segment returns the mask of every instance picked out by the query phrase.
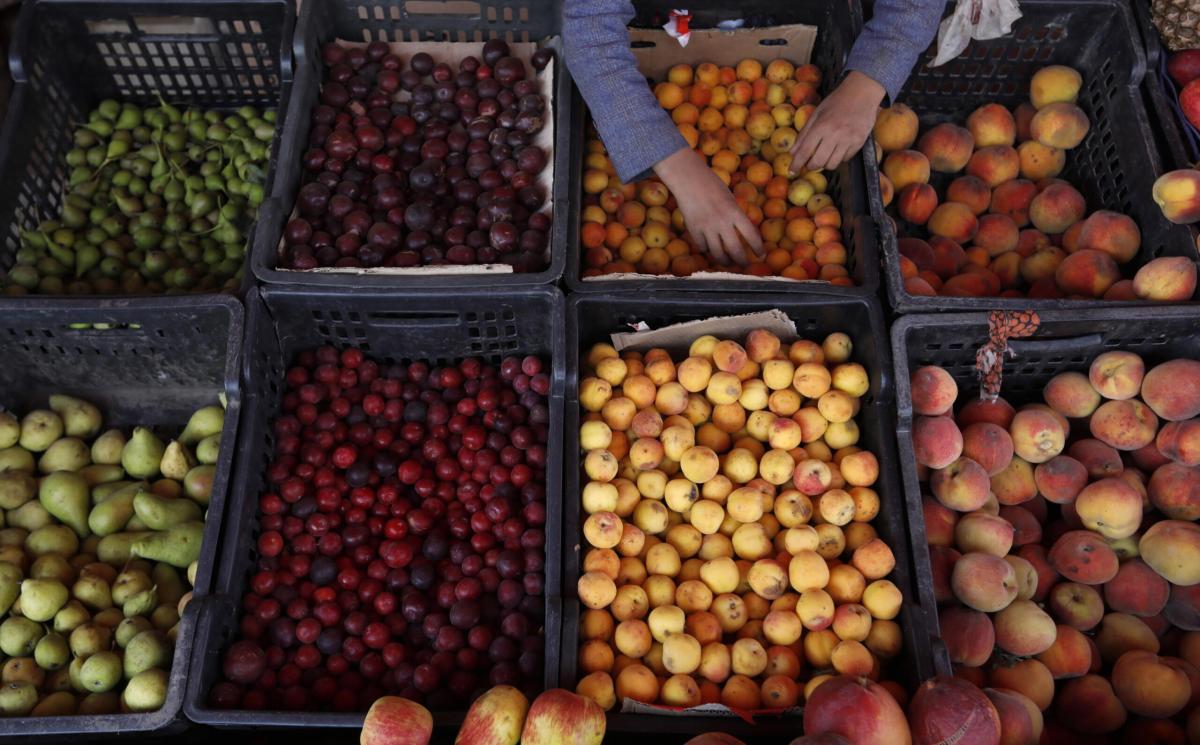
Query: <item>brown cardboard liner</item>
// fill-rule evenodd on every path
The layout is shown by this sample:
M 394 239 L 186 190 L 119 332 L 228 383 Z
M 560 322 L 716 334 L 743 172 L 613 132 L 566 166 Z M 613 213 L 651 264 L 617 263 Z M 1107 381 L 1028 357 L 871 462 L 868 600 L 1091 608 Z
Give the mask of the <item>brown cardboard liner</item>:
M 555 114 L 554 85 L 555 63 L 549 64 L 540 72 L 533 70 L 530 59 L 541 46 L 532 42 L 509 42 L 510 53 L 523 61 L 539 83 L 539 92 L 546 102 L 545 125 L 532 142 L 547 153 L 547 165 L 537 176 L 537 182 L 550 201 L 553 194 L 555 151 Z M 279 271 L 302 273 L 417 276 L 422 275 L 501 274 L 513 274 L 513 267 L 507 264 L 478 264 L 472 265 L 355 268 L 351 267 L 319 267 L 308 270 L 294 270 L 278 266 Z M 391 51 L 407 60 L 413 55 L 423 52 L 431 55 L 436 62 L 445 62 L 455 68 L 467 56 L 481 56 L 484 42 L 406 42 L 390 42 Z M 364 47 L 366 43 L 338 39 L 337 43 L 349 47 Z M 407 100 L 408 94 L 402 89 L 394 96 L 395 100 Z M 549 243 L 546 252 L 547 263 L 554 247 Z M 542 211 L 549 212 L 553 206 L 549 200 Z M 282 235 L 277 249 L 282 250 L 284 242 Z M 294 206 L 289 220 L 298 215 Z

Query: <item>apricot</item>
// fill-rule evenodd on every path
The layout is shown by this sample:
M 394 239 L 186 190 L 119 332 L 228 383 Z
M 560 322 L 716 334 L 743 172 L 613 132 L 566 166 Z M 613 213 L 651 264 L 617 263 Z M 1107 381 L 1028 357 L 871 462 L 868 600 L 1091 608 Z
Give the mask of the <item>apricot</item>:
M 615 687 L 617 700 L 628 698 L 642 703 L 651 704 L 656 702 L 659 694 L 659 684 L 658 680 L 652 671 L 644 665 L 635 663 L 627 666 L 618 673 Z
M 895 560 L 894 555 L 890 547 L 880 539 L 875 538 L 856 548 L 853 552 L 851 559 L 851 565 L 856 569 L 868 580 L 880 579 L 891 573 L 895 566 Z
M 980 179 L 984 184 L 993 189 L 1006 182 L 1018 178 L 1020 171 L 1020 159 L 1016 150 L 1009 144 L 998 144 L 990 146 L 980 147 L 973 153 L 966 167 L 966 174 Z
M 1116 575 L 1119 564 L 1116 555 L 1100 536 L 1085 530 L 1074 530 L 1062 534 L 1054 543 L 1048 555 L 1051 566 L 1061 575 L 1068 580 L 1090 585 L 1104 584 Z
M 1030 140 L 1021 143 L 1017 148 L 1017 152 L 1019 164 L 1019 173 L 1022 178 L 1036 181 L 1059 176 L 1065 168 L 1066 158 L 1066 152 L 1062 149 L 1045 145 L 1035 140 Z
M 989 209 L 992 197 L 992 191 L 988 184 L 978 177 L 973 175 L 965 175 L 957 178 L 948 185 L 944 201 L 962 203 L 976 216 L 981 215 Z
M 1083 196 L 1071 186 L 1063 182 L 1055 182 L 1040 191 L 1030 204 L 1029 209 L 1030 220 L 1034 227 L 1047 234 L 1061 233 L 1084 217 L 1086 206 Z
M 878 112 L 873 130 L 873 134 L 876 142 L 884 152 L 903 150 L 910 147 L 915 142 L 918 132 L 919 122 L 916 113 L 905 104 L 899 103 L 882 109 Z
M 926 183 L 910 183 L 901 190 L 897 203 L 897 209 L 901 218 L 916 225 L 924 225 L 929 219 L 938 203 L 937 195 L 933 187 Z
M 882 165 L 882 170 L 891 182 L 897 193 L 902 193 L 909 184 L 919 183 L 923 184 L 928 182 L 930 173 L 930 165 L 925 155 L 916 150 L 903 149 L 891 153 L 887 156 Z
M 1140 232 L 1136 223 L 1129 217 L 1123 214 L 1107 210 L 1098 210 L 1084 220 L 1078 237 L 1077 246 L 1079 250 L 1097 250 L 1108 254 L 1118 263 L 1125 263 L 1137 256 L 1141 243 Z
M 1056 638 L 1056 626 L 1053 619 L 1033 601 L 1016 599 L 993 618 L 997 646 L 1010 654 L 1025 657 L 1037 655 L 1047 650 L 1053 645 Z
M 758 686 L 750 676 L 735 674 L 726 681 L 722 689 L 720 702 L 726 706 L 737 709 L 752 710 L 761 708 L 761 694 Z
M 991 619 L 986 613 L 960 606 L 947 606 L 939 611 L 938 618 L 939 632 L 945 644 L 951 662 L 978 668 L 986 663 L 991 656 L 995 642 L 995 630 Z
M 958 202 L 949 201 L 938 205 L 926 223 L 928 230 L 934 235 L 952 240 L 960 244 L 965 244 L 975 238 L 979 228 L 979 220 L 969 207 Z
M 1090 424 L 1091 434 L 1102 442 L 1118 450 L 1137 450 L 1155 441 L 1158 425 L 1158 420 L 1153 411 L 1140 401 L 1134 399 L 1109 401 L 1100 406 L 1091 417 Z
M 1125 723 L 1127 716 L 1126 708 L 1117 697 L 1107 679 L 1098 675 L 1090 674 L 1069 681 L 1062 687 L 1056 700 L 1057 715 L 1064 722 L 1070 722 L 1074 729 L 1085 734 L 1103 734 L 1116 731 Z
M 1195 292 L 1197 281 L 1197 271 L 1195 262 L 1187 257 L 1170 256 L 1153 259 L 1138 270 L 1132 281 L 1132 292 L 1137 299 L 1165 302 L 1190 300 Z
M 597 572 L 588 572 L 579 577 L 577 590 L 580 601 L 589 608 L 598 609 L 608 607 L 616 596 L 616 585 L 608 575 Z
M 1200 172 L 1190 168 L 1166 172 L 1156 180 L 1152 188 L 1152 197 L 1168 221 L 1178 224 L 1187 224 L 1200 220 Z
M 983 553 L 969 553 L 963 555 L 954 565 L 951 578 L 951 584 L 955 596 L 966 605 L 976 610 L 986 612 L 995 612 L 1007 607 L 1016 597 L 1017 589 L 1015 573 L 1012 566 L 999 557 Z
M 1040 107 L 1030 123 L 1030 134 L 1033 139 L 1046 146 L 1069 150 L 1080 144 L 1089 131 L 1090 125 L 1087 116 L 1078 106 L 1068 102 L 1053 102 Z
M 1037 490 L 1033 469 L 1030 463 L 1015 455 L 1004 470 L 990 478 L 990 489 L 995 495 L 999 503 L 1005 505 L 1017 505 L 1028 501 L 1036 496 Z

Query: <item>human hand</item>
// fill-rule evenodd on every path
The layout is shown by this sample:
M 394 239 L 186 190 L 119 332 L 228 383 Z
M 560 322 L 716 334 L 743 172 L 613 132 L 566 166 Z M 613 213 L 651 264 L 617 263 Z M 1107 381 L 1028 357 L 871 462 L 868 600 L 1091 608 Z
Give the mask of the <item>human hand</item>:
M 801 131 L 790 151 L 793 156 L 791 167 L 794 173 L 802 170 L 835 169 L 859 151 L 873 128 L 878 108 L 886 92 L 880 84 L 868 76 L 857 71 L 851 71 L 826 99 L 817 106 Z
M 749 260 L 743 247 L 743 242 L 750 247 L 756 257 L 762 257 L 763 250 L 759 231 L 737 204 L 727 186 L 717 177 L 700 156 L 685 146 L 656 164 L 654 170 L 677 200 L 688 232 L 701 249 L 719 264 L 728 265 L 731 260 L 745 266 Z

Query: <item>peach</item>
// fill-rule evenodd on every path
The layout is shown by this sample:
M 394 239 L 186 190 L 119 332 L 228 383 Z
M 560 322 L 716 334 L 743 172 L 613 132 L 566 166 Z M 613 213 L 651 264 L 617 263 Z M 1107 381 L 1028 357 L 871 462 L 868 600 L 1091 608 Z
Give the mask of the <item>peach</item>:
M 969 161 L 966 168 L 967 175 L 975 176 L 985 183 L 988 187 L 993 189 L 1006 182 L 1018 178 L 1020 170 L 1020 160 L 1017 151 L 1009 144 L 999 144 L 990 146 L 981 147 L 974 152 Z
M 969 553 L 963 555 L 954 565 L 951 580 L 952 589 L 956 597 L 967 606 L 983 612 L 994 612 L 1004 609 L 1016 598 L 1017 588 L 1015 572 L 1012 566 L 999 557 L 983 553 Z
M 1142 516 L 1142 497 L 1134 488 L 1120 478 L 1107 478 L 1090 484 L 1079 493 L 1074 503 L 1075 510 L 1083 526 L 1109 539 L 1121 539 L 1133 535 L 1140 525 Z
M 1140 618 L 1129 614 L 1110 612 L 1104 616 L 1097 630 L 1095 640 L 1103 661 L 1110 666 L 1126 653 L 1132 650 L 1142 650 L 1157 654 L 1160 649 L 1160 642 L 1153 630 Z
M 1056 638 L 1056 627 L 1053 619 L 1033 601 L 1016 599 L 993 618 L 997 646 L 1010 654 L 1026 657 L 1040 654 L 1052 646 Z
M 1025 696 L 1040 710 L 1046 710 L 1052 702 L 1054 691 L 1054 679 L 1045 666 L 1036 659 L 1026 659 L 1014 663 L 1009 666 L 999 665 L 992 670 L 989 679 L 990 686 L 1014 691 Z
M 1069 150 L 1080 144 L 1089 131 L 1090 125 L 1086 114 L 1076 104 L 1065 102 L 1056 102 L 1040 107 L 1030 123 L 1030 134 L 1033 139 L 1046 146 Z
M 932 270 L 939 278 L 946 279 L 958 273 L 967 261 L 966 254 L 962 247 L 955 241 L 939 236 L 932 236 L 929 242 L 933 256 Z
M 1192 695 L 1192 688 L 1187 674 L 1177 667 L 1166 664 L 1167 660 L 1151 652 L 1140 650 L 1131 650 L 1122 655 L 1116 662 L 1112 671 L 1112 680 L 1115 693 L 1129 711 L 1149 718 L 1170 718 L 1186 707 Z
M 935 416 L 933 417 L 917 417 L 913 425 L 912 440 L 915 458 L 919 464 L 936 469 L 944 468 L 956 460 L 962 455 L 964 447 L 964 434 L 960 431 L 950 416 Z
M 1067 433 L 1061 422 L 1046 410 L 1027 408 L 1016 413 L 1010 427 L 1014 450 L 1017 456 L 1031 463 L 1038 464 L 1048 461 L 1062 451 Z
M 979 218 L 977 232 L 973 244 L 987 250 L 990 256 L 998 256 L 1007 252 L 1015 252 L 1017 245 L 1019 234 L 1017 226 L 1009 216 L 1002 214 L 986 214 Z
M 922 135 L 918 143 L 918 150 L 928 158 L 932 171 L 942 173 L 956 173 L 964 169 L 974 149 L 974 139 L 969 130 L 949 122 L 945 122 L 934 126 Z
M 1056 270 L 1055 281 L 1061 290 L 1070 295 L 1077 295 L 1089 298 L 1101 298 L 1113 284 L 1121 279 L 1120 271 L 1115 261 L 1106 253 L 1094 250 L 1080 250 L 1065 257 Z
M 882 165 L 882 170 L 891 182 L 897 193 L 902 193 L 909 184 L 929 182 L 930 166 L 928 159 L 920 151 L 904 149 L 890 153 L 885 159 Z
M 1016 124 L 1012 114 L 1000 104 L 991 103 L 979 107 L 967 117 L 966 126 L 974 140 L 975 148 L 981 149 L 993 146 L 1011 146 L 1016 140 Z
M 1039 230 L 1050 235 L 1064 232 L 1069 227 L 1083 218 L 1086 208 L 1086 203 L 1082 195 L 1073 187 L 1063 182 L 1054 182 L 1041 191 L 1030 203 L 1029 214 L 1031 223 Z
M 1139 616 L 1151 616 L 1159 614 L 1167 604 L 1170 594 L 1170 585 L 1141 560 L 1134 558 L 1122 564 L 1117 574 L 1104 588 L 1104 595 L 1109 607 L 1118 612 Z
M 1136 257 L 1140 248 L 1140 232 L 1136 223 L 1129 217 L 1123 214 L 1107 210 L 1098 210 L 1084 220 L 1078 236 L 1077 245 L 1078 250 L 1097 250 L 1108 254 L 1118 263 L 1126 263 Z
M 1140 356 L 1131 352 L 1121 351 L 1110 351 L 1097 356 L 1093 361 L 1089 370 L 1089 380 L 1098 392 L 1106 398 L 1116 400 L 1128 399 L 1138 394 L 1141 387 L 1145 371 L 1144 363 Z
M 1054 586 L 1048 596 L 1048 605 L 1055 617 L 1063 623 L 1081 631 L 1087 631 L 1099 624 L 1104 615 L 1104 603 L 1098 591 L 1090 586 L 1073 582 L 1063 582 Z
M 1187 257 L 1161 257 L 1152 260 L 1139 269 L 1133 278 L 1132 289 L 1137 299 L 1165 302 L 1190 300 L 1195 292 L 1197 281 L 1197 271 L 1195 262 Z
M 957 523 L 955 529 L 956 548 L 964 552 L 981 552 L 1003 557 L 1010 551 L 1013 541 L 1013 526 L 1002 518 L 981 512 L 972 512 L 962 517 Z
M 1032 106 L 1036 109 L 1040 109 L 1049 104 L 1062 102 L 1067 103 L 1074 103 L 1077 99 L 1082 83 L 1082 77 L 1077 71 L 1070 67 L 1059 65 L 1051 65 L 1040 69 L 1032 77 L 1030 83 L 1030 99 Z
M 1161 617 L 1175 627 L 1193 632 L 1200 629 L 1200 586 L 1193 585 L 1188 587 L 1172 586 L 1169 600 L 1162 613 Z M 1181 644 L 1181 654 L 1190 660 L 1195 659 L 1195 655 L 1188 651 L 1187 637 L 1191 636 L 1190 632 Z
M 1037 490 L 1033 469 L 1030 463 L 1015 455 L 1004 470 L 990 478 L 990 487 L 1000 504 L 1007 505 L 1017 505 L 1028 501 L 1036 496 Z
M 1118 302 L 1130 302 L 1138 300 L 1133 288 L 1133 280 L 1127 279 L 1122 279 L 1110 286 L 1102 297 L 1103 300 Z
M 1158 468 L 1151 477 L 1148 486 L 1148 497 L 1156 508 L 1169 518 L 1173 520 L 1194 521 L 1200 518 L 1200 468 L 1179 463 L 1169 463 Z M 1168 426 L 1176 424 L 1171 422 Z
M 933 235 L 943 237 L 964 244 L 972 240 L 976 235 L 979 225 L 978 219 L 969 207 L 958 202 L 950 201 L 940 205 L 934 210 L 927 223 L 927 228 Z
M 961 457 L 944 468 L 933 473 L 930 479 L 930 488 L 933 494 L 943 505 L 961 512 L 971 512 L 981 508 L 988 498 L 990 482 L 987 473 L 981 465 L 969 458 Z
M 1013 529 L 1013 546 L 1019 546 L 1039 542 L 1042 535 L 1042 526 L 1038 518 L 1031 512 L 1023 507 L 1005 505 L 1000 507 L 999 516 L 1009 522 Z
M 974 683 L 952 676 L 939 676 L 920 684 L 908 708 L 913 736 L 912 742 L 921 745 L 931 745 L 943 743 L 992 743 L 1000 743 L 1001 729 L 1000 715 L 988 697 Z M 908 737 L 902 736 L 897 742 L 909 742 Z
M 914 413 L 925 416 L 939 416 L 950 411 L 957 397 L 958 387 L 952 376 L 942 368 L 934 366 L 926 366 L 913 371 L 910 379 L 911 399 Z
M 1065 150 L 1045 145 L 1035 140 L 1030 140 L 1021 143 L 1017 148 L 1019 164 L 1019 173 L 1022 178 L 1038 181 L 1047 178 L 1054 178 L 1061 174 L 1065 167 L 1066 157 Z
M 1118 568 L 1118 560 L 1116 555 L 1100 536 L 1087 530 L 1073 530 L 1062 534 L 1054 543 L 1048 555 L 1051 566 L 1066 579 L 1084 584 L 1097 585 L 1108 581 L 1115 576 Z
M 815 737 L 836 735 L 855 745 L 896 745 L 909 742 L 908 725 L 900 705 L 887 689 L 867 678 L 841 675 L 828 679 L 807 693 L 803 724 L 806 739 L 814 738 L 812 745 L 833 745 L 837 740 L 816 741 Z
M 1032 255 L 1037 251 L 1052 247 L 1049 237 L 1040 231 L 1034 228 L 1024 228 L 1019 232 L 1018 246 L 1017 251 L 1024 257 L 1028 257 Z
M 1127 720 L 1127 711 L 1115 694 L 1108 680 L 1101 676 L 1089 674 L 1069 681 L 1062 687 L 1056 700 L 1056 709 L 1059 720 L 1069 722 L 1074 729 L 1085 734 L 1102 734 L 1117 731 Z M 1045 740 L 1051 732 L 1047 731 L 1043 736 Z M 1052 737 L 1047 741 L 1060 742 Z
M 1022 693 L 1013 690 L 986 688 L 984 692 L 995 707 L 999 716 L 1001 732 L 998 745 L 1025 745 L 1040 741 L 1044 726 L 1042 712 L 1034 702 Z
M 961 434 L 962 454 L 978 462 L 990 476 L 995 476 L 1008 468 L 1014 454 L 1014 448 L 1011 436 L 1003 427 L 986 422 L 980 422 L 968 426 Z M 939 466 L 926 463 L 931 467 L 936 468 Z
M 1193 466 L 1200 465 L 1200 419 L 1192 419 L 1187 421 L 1177 422 L 1169 422 L 1161 427 L 1156 437 L 1155 444 L 1158 452 L 1164 457 L 1184 466 Z
M 908 237 L 901 237 L 898 241 L 898 250 L 901 256 L 911 261 L 919 272 L 933 269 L 935 257 L 933 250 L 929 243 L 920 239 Z
M 1059 455 L 1037 466 L 1034 472 L 1034 479 L 1039 491 L 1047 500 L 1058 503 L 1072 502 L 1088 481 L 1088 470 L 1076 459 L 1066 455 Z
M 1137 450 L 1155 441 L 1158 425 L 1158 419 L 1150 408 L 1137 399 L 1109 401 L 1101 405 L 1092 416 L 1090 422 L 1090 430 L 1093 436 L 1108 445 L 1118 450 Z
M 1056 629 L 1056 637 L 1052 645 L 1036 656 L 1042 662 L 1056 679 L 1073 678 L 1080 677 L 1088 673 L 1092 663 L 1092 649 L 1087 637 L 1080 631 L 1070 625 L 1059 625 Z
M 1033 566 L 1038 576 L 1037 589 L 1032 599 L 1042 602 L 1048 596 L 1052 588 L 1059 579 L 1059 575 L 1049 563 L 1047 549 L 1043 546 L 1035 544 L 1029 544 L 1018 548 L 1017 555 L 1026 560 Z
M 891 181 L 881 172 L 879 175 L 879 181 L 882 205 L 886 207 L 891 204 L 895 193 L 895 188 Z
M 1200 172 L 1190 168 L 1166 172 L 1156 180 L 1152 188 L 1152 197 L 1159 207 L 1166 219 L 1175 224 L 1187 224 L 1200 220 Z
M 991 213 L 1006 216 L 1018 227 L 1023 227 L 1029 223 L 1029 207 L 1033 199 L 1037 194 L 1037 190 L 1032 181 L 1021 179 L 1015 179 L 998 185 L 993 192 L 989 208 Z
M 934 546 L 954 546 L 954 532 L 958 517 L 957 512 L 945 506 L 928 496 L 923 496 L 922 501 L 926 539 L 928 544 Z
M 989 422 L 1006 429 L 1008 428 L 1015 414 L 1014 408 L 1002 398 L 997 398 L 989 401 L 982 398 L 973 398 L 965 404 L 959 412 L 958 419 L 961 426 L 966 427 L 977 422 Z
M 1116 449 L 1105 443 L 1092 438 L 1075 441 L 1068 450 L 1068 455 L 1082 464 L 1086 468 L 1089 478 L 1096 479 L 1119 476 L 1124 468 L 1120 455 Z
M 1140 557 L 1157 573 L 1172 584 L 1186 586 L 1200 583 L 1200 525 L 1180 520 L 1164 520 L 1152 525 L 1142 536 L 1138 543 Z
M 1004 292 L 1018 292 L 1016 288 L 1020 283 L 1020 267 L 1022 258 L 1014 249 L 1001 252 L 996 256 L 989 265 L 989 270 L 997 277 Z M 990 218 L 995 218 L 999 220 L 1008 221 L 1007 217 L 996 215 L 989 215 L 984 217 L 984 222 Z M 976 247 L 984 248 L 976 238 Z
M 968 265 L 966 273 L 952 277 L 944 283 L 940 293 L 945 296 L 958 297 L 974 297 L 993 296 L 999 294 L 1002 288 L 1001 279 L 986 268 L 973 267 Z
M 900 217 L 908 222 L 918 225 L 924 225 L 929 219 L 938 203 L 937 193 L 928 183 L 911 183 L 901 190 L 897 202 L 897 210 Z
M 1091 384 L 1087 376 L 1077 372 L 1064 372 L 1053 377 L 1045 386 L 1043 394 L 1047 404 L 1056 411 L 1069 418 L 1082 418 L 1090 416 L 1100 403 L 1102 397 Z
M 1157 365 L 1146 374 L 1141 387 L 1141 397 L 1150 408 L 1161 418 L 1168 421 L 1180 421 L 1194 418 L 1200 415 L 1200 361 L 1188 359 L 1176 359 Z
M 957 178 L 948 185 L 945 196 L 945 202 L 958 202 L 968 207 L 974 215 L 980 215 L 987 211 L 990 205 L 992 196 L 991 188 L 981 179 L 972 175 L 965 175 Z
M 909 148 L 915 142 L 918 132 L 919 122 L 916 113 L 905 104 L 899 103 L 883 109 L 878 112 L 873 130 L 873 134 L 876 142 L 885 153 Z
M 984 665 L 992 654 L 995 639 L 993 623 L 987 614 L 961 606 L 948 606 L 939 611 L 938 619 L 940 634 L 946 646 L 951 662 L 976 667 Z
M 1132 460 L 1137 467 L 1147 472 L 1151 472 L 1162 465 L 1173 461 L 1168 458 L 1159 450 L 1155 444 L 1151 444 L 1131 452 Z
M 932 581 L 936 600 L 940 603 L 948 602 L 955 599 L 952 587 L 952 575 L 953 567 L 962 555 L 956 550 L 947 546 L 929 545 L 929 550 Z

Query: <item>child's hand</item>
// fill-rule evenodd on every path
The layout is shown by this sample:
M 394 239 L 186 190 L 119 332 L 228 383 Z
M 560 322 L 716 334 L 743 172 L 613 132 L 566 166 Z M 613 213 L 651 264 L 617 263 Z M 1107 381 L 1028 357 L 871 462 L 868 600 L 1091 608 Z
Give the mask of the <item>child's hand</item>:
M 741 238 L 748 244 L 756 256 L 762 256 L 762 242 L 758 230 L 737 204 L 728 188 L 712 171 L 698 154 L 686 146 L 659 162 L 653 169 L 675 197 L 684 218 L 686 229 L 696 243 L 718 264 L 727 265 L 731 259 L 742 266 L 749 262 Z
M 857 71 L 851 71 L 826 99 L 818 105 L 799 134 L 791 150 L 793 155 L 792 170 L 797 173 L 802 170 L 835 169 L 859 151 L 874 126 L 877 110 L 886 93 L 880 84 L 868 76 Z

